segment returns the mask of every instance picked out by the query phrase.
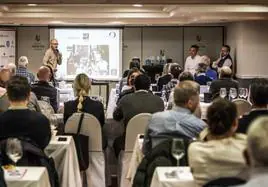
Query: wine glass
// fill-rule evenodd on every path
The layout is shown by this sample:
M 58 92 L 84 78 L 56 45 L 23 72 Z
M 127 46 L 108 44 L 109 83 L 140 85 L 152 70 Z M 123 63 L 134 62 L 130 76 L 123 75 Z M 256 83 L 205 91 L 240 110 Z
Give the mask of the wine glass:
M 243 97 L 245 99 L 247 99 L 248 95 L 248 89 L 246 88 L 244 88 Z
M 182 159 L 185 154 L 185 148 L 183 139 L 173 139 L 172 144 L 172 155 L 177 161 L 177 166 L 179 166 L 179 160 Z
M 236 88 L 230 88 L 229 95 L 231 99 L 232 100 L 236 98 L 237 96 L 237 92 Z
M 226 88 L 221 88 L 220 91 L 220 96 L 221 98 L 225 98 L 227 96 L 227 92 Z
M 244 90 L 245 92 L 244 88 L 239 88 L 239 98 L 243 98 L 244 96 Z
M 22 158 L 23 154 L 23 152 L 21 142 L 18 138 L 9 138 L 7 139 L 6 148 L 6 153 L 9 158 L 13 161 L 13 162 L 15 166 L 17 162 Z

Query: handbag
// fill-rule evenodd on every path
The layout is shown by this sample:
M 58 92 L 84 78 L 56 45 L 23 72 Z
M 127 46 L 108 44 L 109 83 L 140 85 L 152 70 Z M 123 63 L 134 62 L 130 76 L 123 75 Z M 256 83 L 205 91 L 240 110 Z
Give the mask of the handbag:
M 82 127 L 82 122 L 84 117 L 84 113 L 81 113 L 79 122 L 77 132 L 74 136 L 73 134 L 73 136 L 75 143 L 77 154 L 79 165 L 80 171 L 84 171 L 88 168 L 89 164 L 89 153 L 88 149 L 89 145 L 88 140 L 89 140 L 88 136 L 80 135 L 81 125 Z

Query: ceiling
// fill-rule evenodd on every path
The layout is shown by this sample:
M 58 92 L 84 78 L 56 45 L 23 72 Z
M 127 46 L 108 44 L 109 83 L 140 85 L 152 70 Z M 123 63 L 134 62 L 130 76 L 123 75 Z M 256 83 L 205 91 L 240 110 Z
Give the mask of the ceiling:
M 125 26 L 148 25 L 189 25 L 218 24 L 230 22 L 249 20 L 268 20 L 268 0 L 160 0 L 141 0 L 137 1 L 133 0 L 1 0 L 1 2 L 9 4 L 0 4 L 0 25 L 7 25 L 75 25 L 114 26 L 121 25 Z M 25 3 L 39 3 L 30 5 Z M 143 3 L 135 6 L 134 3 Z M 79 3 L 81 4 L 72 4 L 73 2 Z M 163 2 L 166 4 L 157 4 Z

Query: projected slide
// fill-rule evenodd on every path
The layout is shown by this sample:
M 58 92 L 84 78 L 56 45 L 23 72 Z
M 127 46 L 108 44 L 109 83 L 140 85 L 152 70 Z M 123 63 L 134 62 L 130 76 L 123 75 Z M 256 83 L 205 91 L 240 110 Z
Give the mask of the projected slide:
M 77 74 L 82 73 L 86 73 L 90 77 L 99 80 L 116 80 L 120 78 L 121 66 L 122 57 L 121 56 L 122 47 L 121 42 L 121 29 L 52 29 L 51 32 L 51 38 L 56 38 L 59 43 L 59 50 L 62 54 L 62 65 L 58 65 L 57 77 L 64 79 L 74 79 Z

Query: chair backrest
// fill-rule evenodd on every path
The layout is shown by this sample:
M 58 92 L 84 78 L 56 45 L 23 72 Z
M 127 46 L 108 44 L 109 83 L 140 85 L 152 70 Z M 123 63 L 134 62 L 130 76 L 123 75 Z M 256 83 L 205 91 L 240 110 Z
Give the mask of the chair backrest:
M 127 125 L 126 131 L 125 148 L 125 152 L 129 152 L 133 151 L 133 149 L 137 135 L 139 134 L 143 134 L 144 133 L 150 119 L 151 119 L 152 115 L 153 114 L 147 113 L 141 113 L 131 118 Z
M 96 118 L 96 117 L 88 113 L 84 113 L 84 119 L 83 119 L 81 128 L 80 133 L 81 135 L 88 136 L 89 138 L 89 151 L 95 151 L 97 152 L 102 151 L 102 139 L 101 126 L 99 122 Z M 77 134 L 78 124 L 80 119 L 81 113 L 75 113 L 70 117 L 69 117 L 65 125 L 65 130 L 64 128 L 65 133 Z
M 50 114 L 54 114 L 55 113 L 53 107 L 47 102 L 42 100 L 38 100 L 38 104 L 40 107 L 42 114 L 44 114 L 47 118 Z
M 250 112 L 250 111 L 252 107 L 252 105 L 247 101 L 243 99 L 236 99 L 232 101 L 237 107 L 238 116 L 240 117 L 241 116 L 248 112 Z
M 217 186 L 221 187 L 234 186 L 240 185 L 246 183 L 246 181 L 242 179 L 235 177 L 221 177 L 223 178 L 219 178 L 211 181 L 204 185 L 203 187 L 213 187 Z

